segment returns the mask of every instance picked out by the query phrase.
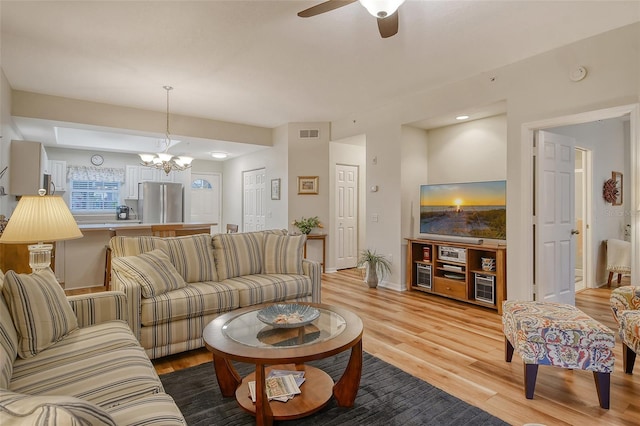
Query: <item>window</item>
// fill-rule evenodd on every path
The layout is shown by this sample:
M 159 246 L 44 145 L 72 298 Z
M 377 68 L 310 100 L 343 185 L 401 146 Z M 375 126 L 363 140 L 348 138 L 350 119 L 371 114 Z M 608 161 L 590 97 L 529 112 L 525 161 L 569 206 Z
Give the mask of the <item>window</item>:
M 206 180 L 200 179 L 196 179 L 192 181 L 191 188 L 194 189 L 212 189 L 212 186 L 210 182 Z
M 120 184 L 119 182 L 88 181 L 73 180 L 71 183 L 71 192 L 70 197 L 71 207 L 71 211 L 75 213 L 80 212 L 114 212 L 118 204 Z

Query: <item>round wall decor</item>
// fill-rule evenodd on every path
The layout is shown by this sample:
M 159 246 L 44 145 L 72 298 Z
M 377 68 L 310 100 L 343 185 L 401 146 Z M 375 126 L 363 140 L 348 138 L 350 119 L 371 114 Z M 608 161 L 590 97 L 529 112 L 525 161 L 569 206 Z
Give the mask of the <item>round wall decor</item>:
M 609 179 L 604 182 L 603 189 L 603 197 L 605 201 L 609 203 L 613 203 L 616 201 L 619 191 L 617 187 L 617 181 L 613 179 Z
M 102 156 L 98 154 L 95 154 L 91 156 L 91 163 L 96 166 L 99 166 L 103 164 L 104 160 Z

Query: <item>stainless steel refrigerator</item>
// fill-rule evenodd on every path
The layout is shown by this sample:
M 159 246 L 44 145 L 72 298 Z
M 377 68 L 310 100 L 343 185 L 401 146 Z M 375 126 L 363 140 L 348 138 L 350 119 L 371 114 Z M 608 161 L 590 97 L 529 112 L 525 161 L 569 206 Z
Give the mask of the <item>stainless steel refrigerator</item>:
M 146 181 L 138 183 L 138 213 L 143 223 L 174 223 L 183 222 L 183 185 L 180 183 L 171 183 Z

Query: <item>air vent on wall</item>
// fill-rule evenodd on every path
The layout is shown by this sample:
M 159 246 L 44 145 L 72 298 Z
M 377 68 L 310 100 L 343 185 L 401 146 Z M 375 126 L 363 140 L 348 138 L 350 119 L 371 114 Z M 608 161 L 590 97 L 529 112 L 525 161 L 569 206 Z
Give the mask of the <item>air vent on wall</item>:
M 303 129 L 299 131 L 299 139 L 315 138 L 315 139 L 319 138 L 319 129 Z

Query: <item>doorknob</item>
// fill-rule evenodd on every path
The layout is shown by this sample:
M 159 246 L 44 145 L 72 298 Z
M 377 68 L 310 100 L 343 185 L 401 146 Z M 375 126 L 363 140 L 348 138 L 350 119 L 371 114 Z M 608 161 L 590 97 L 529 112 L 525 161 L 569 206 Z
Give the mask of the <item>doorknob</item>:
M 576 229 L 572 229 L 571 231 L 571 235 L 575 235 L 580 233 L 580 231 Z

